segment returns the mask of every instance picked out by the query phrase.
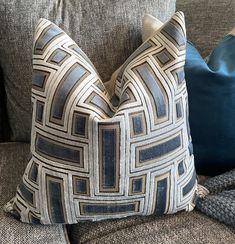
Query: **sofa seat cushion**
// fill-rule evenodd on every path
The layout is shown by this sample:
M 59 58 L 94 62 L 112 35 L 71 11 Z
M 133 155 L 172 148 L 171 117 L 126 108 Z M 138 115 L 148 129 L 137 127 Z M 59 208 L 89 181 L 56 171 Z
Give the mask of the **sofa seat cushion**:
M 42 244 L 53 244 L 51 243 L 62 244 L 69 243 L 68 241 L 66 229 L 63 225 L 48 226 L 34 225 L 24 224 L 19 221 L 8 214 L 5 214 L 2 209 L 5 203 L 13 197 L 15 193 L 15 189 L 17 185 L 20 181 L 25 167 L 27 163 L 27 156 L 29 152 L 29 144 L 21 143 L 2 143 L 0 146 L 0 213 L 0 243 L 15 244 L 29 244 L 33 243 Z
M 93 223 L 82 223 L 71 226 L 69 235 L 71 239 L 71 243 L 98 243 L 102 244 L 109 243 L 115 243 L 136 244 L 140 243 L 142 244 L 146 243 L 169 244 L 216 244 L 230 244 L 234 243 L 235 231 L 232 229 L 196 211 L 188 213 L 183 212 L 175 215 L 169 215 L 158 218 L 153 216 L 143 217 L 130 217 L 125 219 L 104 221 Z

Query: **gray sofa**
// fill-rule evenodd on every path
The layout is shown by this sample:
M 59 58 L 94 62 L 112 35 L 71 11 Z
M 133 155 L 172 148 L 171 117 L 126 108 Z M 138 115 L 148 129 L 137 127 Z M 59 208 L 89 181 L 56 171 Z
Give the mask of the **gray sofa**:
M 40 244 L 85 243 L 160 243 L 179 244 L 183 243 L 228 244 L 234 243 L 235 237 L 235 231 L 231 228 L 212 219 L 195 210 L 190 213 L 179 213 L 174 215 L 157 218 L 153 216 L 147 217 L 131 217 L 126 219 L 106 221 L 94 223 L 83 223 L 67 226 L 63 225 L 45 226 L 24 224 L 2 211 L 3 205 L 14 196 L 16 187 L 20 181 L 26 165 L 29 152 L 31 109 L 30 103 L 31 75 L 31 49 L 33 36 L 32 31 L 39 17 L 49 18 L 64 29 L 77 42 L 93 61 L 104 81 L 109 79 L 112 72 L 121 65 L 130 54 L 141 42 L 140 27 L 143 14 L 148 13 L 152 14 L 164 21 L 172 15 L 175 10 L 174 1 L 170 0 L 157 1 L 151 0 L 121 0 L 117 1 L 107 0 L 58 0 L 54 1 L 44 0 L 0 0 L 0 142 L 0 243 Z M 178 0 L 176 8 L 185 12 L 189 39 L 196 44 L 204 56 L 208 54 L 217 41 L 235 25 L 235 2 L 227 0 Z M 159 11 L 159 9 L 167 9 L 167 13 Z

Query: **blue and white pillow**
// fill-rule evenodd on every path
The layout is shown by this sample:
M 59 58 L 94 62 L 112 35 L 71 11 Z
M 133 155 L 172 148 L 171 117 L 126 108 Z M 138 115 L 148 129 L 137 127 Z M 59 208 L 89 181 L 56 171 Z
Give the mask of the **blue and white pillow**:
M 187 103 L 187 92 L 184 76 L 184 70 L 186 42 L 184 18 L 183 13 L 178 12 L 150 38 L 139 47 L 126 61 L 118 72 L 113 91 L 119 101 L 118 107 L 109 102 L 111 98 L 92 63 L 71 38 L 50 21 L 43 19 L 38 23 L 35 35 L 33 58 L 33 83 L 32 92 L 33 112 L 31 146 L 31 156 L 20 185 L 18 186 L 16 196 L 4 207 L 7 211 L 16 213 L 23 222 L 48 224 L 59 223 L 75 223 L 86 220 L 98 220 L 125 217 L 135 215 L 159 215 L 173 213 L 183 210 L 193 210 L 197 184 L 194 166 L 194 158 L 192 153 L 191 138 L 188 128 Z

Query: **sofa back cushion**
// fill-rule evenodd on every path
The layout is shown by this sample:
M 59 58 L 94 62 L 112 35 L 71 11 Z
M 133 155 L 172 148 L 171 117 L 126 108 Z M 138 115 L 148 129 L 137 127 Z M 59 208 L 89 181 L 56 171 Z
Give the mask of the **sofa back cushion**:
M 203 58 L 210 54 L 211 50 L 215 47 L 219 40 L 225 35 L 234 27 L 235 21 L 235 14 L 234 16 L 235 8 L 235 1 L 221 0 L 177 0 L 176 5 L 177 10 L 184 12 L 186 20 L 187 34 L 188 40 L 192 41 L 197 48 Z
M 123 0 L 118 1 L 106 0 L 91 0 L 77 1 L 57 0 L 53 1 L 45 0 L 36 1 L 24 0 L 9 0 L 2 4 L 0 10 L 0 19 L 1 23 L 0 32 L 0 62 L 3 66 L 5 78 L 7 98 L 7 106 L 12 134 L 12 140 L 28 141 L 30 137 L 31 117 L 31 106 L 30 97 L 32 74 L 31 61 L 33 34 L 38 19 L 43 17 L 53 21 L 67 32 L 79 45 L 88 55 L 96 67 L 100 75 L 104 81 L 109 79 L 113 71 L 120 66 L 129 55 L 138 47 L 141 42 L 140 28 L 142 16 L 146 13 L 153 14 L 163 21 L 167 19 L 174 13 L 175 7 L 175 0 L 131 0 L 127 1 Z

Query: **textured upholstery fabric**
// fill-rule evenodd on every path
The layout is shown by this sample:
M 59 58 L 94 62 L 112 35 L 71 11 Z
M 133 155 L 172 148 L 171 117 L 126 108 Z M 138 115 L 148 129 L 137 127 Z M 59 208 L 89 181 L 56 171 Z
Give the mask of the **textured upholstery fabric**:
M 209 194 L 202 199 L 199 199 L 197 206 L 201 211 L 209 216 L 214 218 L 228 225 L 231 225 L 235 230 L 235 168 L 233 170 L 217 176 L 209 178 L 205 181 L 204 186 L 209 190 Z
M 43 17 L 51 20 L 60 26 L 71 36 L 88 55 L 91 59 L 98 71 L 104 81 L 109 79 L 113 71 L 120 66 L 129 55 L 137 48 L 141 41 L 139 30 L 142 16 L 146 13 L 153 14 L 163 21 L 170 17 L 174 13 L 175 5 L 175 0 L 122 0 L 118 1 L 108 0 L 57 0 L 53 1 L 47 0 L 39 0 L 35 1 L 27 0 L 2 0 L 0 8 L 0 62 L 3 67 L 5 79 L 5 85 L 7 96 L 7 105 L 10 123 L 12 131 L 12 140 L 29 141 L 30 137 L 31 116 L 30 95 L 32 75 L 31 68 L 31 60 L 33 33 L 35 26 L 39 18 Z
M 177 0 L 176 5 L 177 10 L 185 13 L 187 33 L 188 40 L 192 41 L 201 54 L 204 59 L 211 51 L 221 38 L 225 35 L 234 27 L 235 23 L 235 14 L 234 16 L 235 8 L 235 1 L 229 0 Z
M 36 29 L 33 53 L 33 86 L 32 93 L 33 113 L 31 147 L 32 156 L 27 167 L 22 181 L 18 188 L 16 196 L 6 208 L 10 211 L 18 211 L 23 222 L 48 224 L 55 223 L 76 223 L 82 220 L 95 220 L 126 217 L 132 215 L 143 215 L 173 213 L 183 210 L 190 211 L 194 205 L 195 192 L 197 184 L 195 174 L 190 134 L 188 128 L 187 105 L 187 93 L 184 75 L 185 50 L 186 44 L 183 12 L 179 12 L 146 42 L 137 49 L 126 61 L 119 72 L 116 83 L 115 93 L 120 102 L 115 108 L 111 103 L 110 97 L 90 60 L 62 30 L 51 22 L 45 19 L 40 20 Z
M 175 215 L 169 215 L 157 219 L 153 216 L 147 217 L 130 217 L 126 219 L 105 221 L 94 223 L 83 223 L 72 225 L 69 234 L 71 243 L 74 244 L 88 243 L 97 244 L 111 244 L 109 243 L 116 244 L 122 243 L 129 244 L 148 244 L 152 243 L 163 244 L 234 244 L 235 231 L 204 215 L 195 211 L 188 213 L 179 213 Z
M 1 143 L 0 146 L 0 213 L 0 243 L 15 244 L 64 244 L 68 243 L 67 238 L 67 233 L 62 225 L 54 226 L 39 226 L 24 224 L 14 218 L 8 214 L 4 213 L 2 208 L 5 203 L 15 194 L 15 190 L 16 186 L 21 180 L 21 176 L 27 163 L 27 156 L 29 152 L 29 145 L 21 143 Z
M 5 89 L 4 84 L 3 73 L 1 67 L 0 68 L 0 142 L 7 141 L 9 137 L 9 130 L 7 114 L 6 110 L 5 95 Z
M 235 117 L 235 68 L 234 64 L 235 56 L 235 30 L 229 35 L 225 36 L 219 43 L 205 62 L 194 46 L 190 43 L 187 44 L 187 50 L 185 68 L 185 74 L 189 98 L 189 119 L 194 148 L 195 162 L 197 173 L 207 175 L 215 175 L 220 174 L 235 168 Z

